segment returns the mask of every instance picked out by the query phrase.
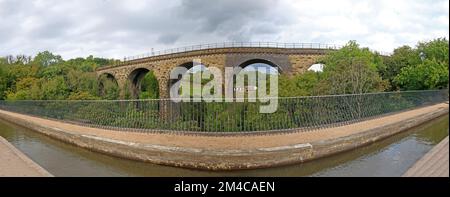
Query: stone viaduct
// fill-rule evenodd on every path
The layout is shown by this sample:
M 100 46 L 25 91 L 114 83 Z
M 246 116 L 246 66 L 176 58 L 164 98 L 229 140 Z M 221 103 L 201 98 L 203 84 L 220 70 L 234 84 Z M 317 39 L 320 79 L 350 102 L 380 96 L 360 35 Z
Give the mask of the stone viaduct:
M 207 67 L 213 66 L 219 68 L 224 72 L 224 67 L 243 67 L 255 63 L 264 63 L 277 68 L 280 73 L 290 75 L 297 73 L 303 73 L 312 65 L 318 62 L 323 55 L 336 48 L 322 46 L 316 47 L 311 46 L 293 47 L 288 46 L 284 47 L 249 47 L 245 46 L 239 47 L 212 47 L 204 49 L 192 50 L 184 50 L 181 52 L 174 51 L 170 53 L 159 54 L 148 57 L 144 57 L 126 61 L 116 65 L 102 67 L 96 70 L 98 76 L 105 75 L 116 80 L 121 92 L 121 96 L 123 97 L 126 84 L 129 84 L 134 91 L 139 91 L 140 81 L 148 71 L 153 71 L 159 83 L 159 91 L 160 98 L 168 98 L 170 86 L 169 76 L 172 69 L 178 66 L 183 66 L 189 69 L 193 66 L 193 60 L 197 59 L 201 60 L 201 64 Z

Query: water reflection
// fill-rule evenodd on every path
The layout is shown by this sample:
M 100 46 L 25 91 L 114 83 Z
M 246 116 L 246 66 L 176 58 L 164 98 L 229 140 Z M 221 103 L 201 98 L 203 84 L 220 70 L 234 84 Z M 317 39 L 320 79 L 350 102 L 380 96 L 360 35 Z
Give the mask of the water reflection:
M 80 148 L 55 140 L 32 131 L 4 121 L 0 119 L 0 134 L 36 162 L 56 176 L 400 176 L 412 165 L 435 145 L 448 135 L 448 128 L 449 122 L 446 116 L 387 139 L 355 150 L 329 157 L 301 164 L 265 169 L 230 171 L 224 172 L 213 172 L 178 168 L 133 161 L 112 157 Z

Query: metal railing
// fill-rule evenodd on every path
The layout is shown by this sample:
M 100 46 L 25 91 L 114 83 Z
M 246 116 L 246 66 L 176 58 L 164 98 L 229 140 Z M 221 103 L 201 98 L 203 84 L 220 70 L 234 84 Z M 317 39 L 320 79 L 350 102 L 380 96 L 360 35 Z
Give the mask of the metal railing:
M 0 109 L 34 116 L 52 119 L 94 127 L 129 131 L 152 132 L 179 132 L 183 133 L 202 132 L 206 133 L 267 132 L 275 132 L 292 130 L 299 131 L 309 131 L 320 128 L 344 125 L 396 112 L 448 101 L 448 90 L 435 90 L 429 91 L 390 92 L 348 95 L 318 96 L 305 97 L 277 98 L 279 104 L 277 112 L 270 114 L 259 113 L 259 107 L 268 103 L 238 102 L 184 102 L 176 103 L 168 99 L 146 100 L 131 100 L 55 101 L 0 101 Z

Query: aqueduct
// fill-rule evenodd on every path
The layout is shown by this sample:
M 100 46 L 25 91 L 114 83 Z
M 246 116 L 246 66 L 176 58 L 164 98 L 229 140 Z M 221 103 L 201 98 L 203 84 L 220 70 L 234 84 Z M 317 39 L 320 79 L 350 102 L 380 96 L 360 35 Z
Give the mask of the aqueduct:
M 318 62 L 320 58 L 330 51 L 336 49 L 335 45 L 313 44 L 297 44 L 263 43 L 223 43 L 219 44 L 200 45 L 175 49 L 150 54 L 133 58 L 129 58 L 119 64 L 102 67 L 96 70 L 98 76 L 105 75 L 109 78 L 113 77 L 116 81 L 121 91 L 120 95 L 123 97 L 126 84 L 132 85 L 132 95 L 138 94 L 140 82 L 147 72 L 152 70 L 159 83 L 159 92 L 160 98 L 169 98 L 169 77 L 171 70 L 175 67 L 183 65 L 192 65 L 194 59 L 200 60 L 202 65 L 209 67 L 213 66 L 221 69 L 223 74 L 225 67 L 244 67 L 250 64 L 257 63 L 263 63 L 277 68 L 282 73 L 290 75 L 296 73 L 303 73 L 312 65 Z

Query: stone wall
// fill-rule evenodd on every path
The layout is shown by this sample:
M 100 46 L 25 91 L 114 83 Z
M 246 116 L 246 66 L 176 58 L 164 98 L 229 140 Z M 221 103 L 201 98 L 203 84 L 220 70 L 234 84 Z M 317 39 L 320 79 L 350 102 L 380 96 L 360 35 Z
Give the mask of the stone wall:
M 329 50 L 321 49 L 293 49 L 271 48 L 225 48 L 221 49 L 211 49 L 171 54 L 140 59 L 127 62 L 127 64 L 118 66 L 109 66 L 96 70 L 99 76 L 106 73 L 111 74 L 116 79 L 121 90 L 122 99 L 126 93 L 124 91 L 128 81 L 132 81 L 130 74 L 137 69 L 144 68 L 148 70 L 153 71 L 159 83 L 160 98 L 169 98 L 169 80 L 170 72 L 173 68 L 197 59 L 201 61 L 201 63 L 207 67 L 213 66 L 221 69 L 224 75 L 224 67 L 236 67 L 241 65 L 247 61 L 257 59 L 270 62 L 277 66 L 282 73 L 290 75 L 303 73 L 312 65 L 318 62 Z

